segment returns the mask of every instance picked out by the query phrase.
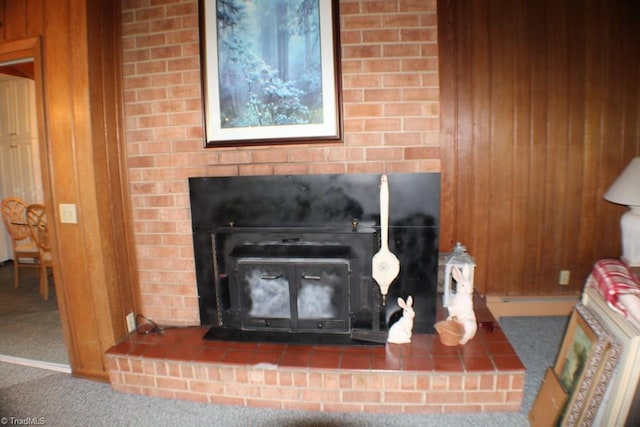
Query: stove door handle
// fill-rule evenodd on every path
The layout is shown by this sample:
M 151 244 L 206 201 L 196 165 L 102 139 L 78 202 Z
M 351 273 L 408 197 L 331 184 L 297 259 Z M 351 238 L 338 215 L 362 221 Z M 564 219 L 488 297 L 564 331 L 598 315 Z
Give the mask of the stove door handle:
M 260 279 L 269 280 L 276 280 L 282 277 L 282 274 L 276 275 L 268 275 L 264 274 L 260 276 L 262 278 Z
M 310 280 L 321 280 L 321 277 L 319 276 L 315 276 L 303 274 L 302 277 L 303 279 Z

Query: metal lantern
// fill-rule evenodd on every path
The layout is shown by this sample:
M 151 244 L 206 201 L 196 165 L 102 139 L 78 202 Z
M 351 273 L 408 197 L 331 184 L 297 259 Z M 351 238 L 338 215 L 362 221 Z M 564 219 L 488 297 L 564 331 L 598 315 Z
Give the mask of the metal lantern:
M 471 285 L 473 286 L 474 278 L 475 260 L 467 253 L 466 248 L 459 242 L 457 242 L 454 247 L 452 252 L 446 261 L 444 274 L 443 295 L 443 307 L 448 307 L 452 294 L 455 294 L 455 280 L 452 276 L 452 269 L 454 266 L 460 269 L 469 269 L 469 276 Z

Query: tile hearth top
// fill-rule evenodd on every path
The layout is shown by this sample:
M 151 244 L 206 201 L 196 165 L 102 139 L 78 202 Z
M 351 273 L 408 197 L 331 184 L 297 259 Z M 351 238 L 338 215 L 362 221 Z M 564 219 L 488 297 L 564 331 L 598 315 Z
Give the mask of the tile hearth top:
M 499 325 L 492 317 L 483 299 L 475 298 L 476 314 L 479 324 L 478 334 L 466 345 L 452 347 L 441 345 L 438 335 L 419 334 L 413 336 L 412 343 L 403 345 L 391 344 L 375 346 L 344 346 L 259 343 L 244 343 L 201 339 L 207 331 L 207 327 L 198 327 L 166 329 L 163 334 L 130 334 L 125 340 L 108 351 L 108 355 L 113 355 L 171 360 L 184 362 L 219 363 L 234 365 L 259 365 L 263 367 L 283 367 L 309 369 L 330 369 L 384 371 L 459 372 L 523 371 L 524 367 Z M 444 318 L 443 310 L 439 308 L 438 318 Z

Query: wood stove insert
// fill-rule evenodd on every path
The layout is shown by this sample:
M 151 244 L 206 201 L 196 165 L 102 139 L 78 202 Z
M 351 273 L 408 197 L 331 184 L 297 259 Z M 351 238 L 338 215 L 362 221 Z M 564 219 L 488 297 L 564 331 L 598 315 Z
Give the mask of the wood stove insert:
M 439 174 L 396 174 L 389 177 L 391 207 L 389 232 L 392 250 L 401 260 L 401 273 L 390 289 L 386 307 L 382 305 L 379 289 L 371 277 L 371 258 L 380 245 L 379 198 L 380 175 L 325 175 L 207 178 L 190 178 L 190 190 L 195 256 L 202 324 L 211 326 L 205 338 L 244 341 L 270 341 L 317 344 L 358 344 L 382 342 L 398 308 L 395 304 L 396 297 L 414 295 L 416 314 L 414 332 L 433 333 L 437 284 L 437 229 L 439 206 Z

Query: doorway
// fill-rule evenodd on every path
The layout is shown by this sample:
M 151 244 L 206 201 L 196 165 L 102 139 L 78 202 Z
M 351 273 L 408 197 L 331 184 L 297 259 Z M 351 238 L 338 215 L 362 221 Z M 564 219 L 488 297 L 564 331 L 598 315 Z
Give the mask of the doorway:
M 39 292 L 39 269 L 20 269 L 18 289 L 14 287 L 11 244 L 6 229 L 2 227 L 0 240 L 0 361 L 71 373 L 69 357 L 65 343 L 61 316 L 55 291 L 50 293 L 49 300 L 45 301 Z M 38 114 L 40 98 L 35 90 L 42 85 L 35 79 L 41 74 L 36 72 L 38 64 L 33 56 L 23 56 L 25 51 L 15 52 L 17 57 L 0 61 L 0 92 L 2 96 L 0 103 L 0 173 L 0 197 L 19 197 L 29 203 L 45 203 L 43 176 L 40 151 L 44 144 L 42 116 Z M 48 276 L 50 289 L 54 277 Z M 8 51 L 3 57 L 12 56 Z

